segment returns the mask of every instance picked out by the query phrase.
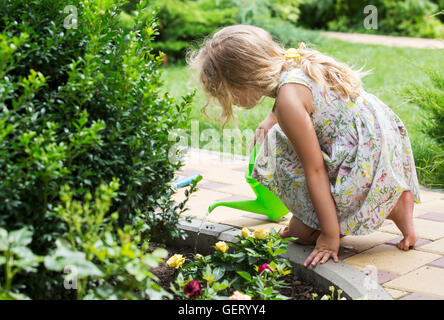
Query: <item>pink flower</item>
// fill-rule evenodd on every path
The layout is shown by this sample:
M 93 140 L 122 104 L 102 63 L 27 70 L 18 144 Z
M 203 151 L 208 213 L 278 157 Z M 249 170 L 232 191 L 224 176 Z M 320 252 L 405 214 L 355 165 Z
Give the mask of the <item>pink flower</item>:
M 245 295 L 236 290 L 233 294 L 233 295 L 229 297 L 229 300 L 251 300 L 251 296 L 247 295 Z
M 261 264 L 263 265 L 259 266 L 258 270 L 258 274 L 261 274 L 263 271 L 268 270 L 272 272 L 273 272 L 273 269 L 268 265 L 270 264 Z
M 380 178 L 376 181 L 381 182 L 383 182 L 387 174 L 385 174 L 387 173 L 383 171 Z
M 199 280 L 191 280 L 185 285 L 184 290 L 184 292 L 191 298 L 195 298 L 199 296 L 202 288 L 200 283 Z

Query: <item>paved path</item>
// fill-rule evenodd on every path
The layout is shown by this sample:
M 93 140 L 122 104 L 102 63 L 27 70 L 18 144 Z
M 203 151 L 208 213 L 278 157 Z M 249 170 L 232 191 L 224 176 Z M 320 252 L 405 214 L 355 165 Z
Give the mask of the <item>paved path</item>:
M 364 236 L 347 236 L 341 239 L 340 259 L 366 273 L 377 274 L 377 280 L 389 293 L 395 299 L 407 300 L 412 299 L 444 299 L 444 192 L 436 192 L 421 188 L 421 198 L 423 202 L 415 205 L 414 216 L 415 226 L 420 239 L 414 248 L 408 251 L 402 251 L 394 245 L 401 239 L 401 233 L 391 221 L 387 220 L 381 228 L 372 234 Z M 184 215 L 192 215 L 202 219 L 206 215 L 208 206 L 218 200 L 237 200 L 254 199 L 254 194 L 245 180 L 244 176 L 248 163 L 247 159 L 235 159 L 231 156 L 226 158 L 221 154 L 204 151 L 191 150 L 187 154 L 184 166 L 177 177 L 200 173 L 204 179 L 198 183 L 199 190 L 192 194 L 187 206 L 190 210 L 186 211 Z M 252 230 L 262 228 L 280 230 L 291 219 L 291 213 L 277 221 L 271 221 L 265 216 L 224 207 L 218 207 L 207 217 L 207 221 L 219 223 L 241 228 L 246 226 Z M 180 189 L 173 198 L 177 201 L 184 199 L 184 189 Z
M 378 35 L 364 34 L 354 33 L 332 32 L 321 32 L 320 34 L 325 37 L 334 38 L 349 42 L 363 43 L 383 45 L 402 47 L 424 48 L 433 49 L 444 49 L 444 39 L 430 39 L 420 38 L 406 37 L 392 36 Z

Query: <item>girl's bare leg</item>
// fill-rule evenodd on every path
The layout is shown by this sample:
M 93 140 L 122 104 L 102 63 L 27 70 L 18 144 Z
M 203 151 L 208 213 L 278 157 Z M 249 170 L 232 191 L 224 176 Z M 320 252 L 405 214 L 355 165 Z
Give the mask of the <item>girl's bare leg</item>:
M 320 230 L 314 229 L 306 225 L 300 220 L 293 216 L 290 221 L 288 226 L 283 229 L 280 234 L 282 238 L 291 237 L 295 237 L 298 239 L 294 241 L 299 244 L 308 245 L 315 245 L 318 238 L 320 234 Z M 340 238 L 344 237 L 340 234 Z
M 320 233 L 320 231 L 312 228 L 306 225 L 300 220 L 293 216 L 290 221 L 288 226 L 285 227 L 280 234 L 283 238 L 290 237 L 295 237 L 298 239 L 294 242 L 306 245 L 312 245 L 316 244 L 316 241 Z
M 417 235 L 416 235 L 413 221 L 414 199 L 413 194 L 409 191 L 404 191 L 393 210 L 387 217 L 387 219 L 392 220 L 397 226 L 402 233 L 404 237 L 397 245 L 398 249 L 407 250 L 415 244 L 417 240 Z

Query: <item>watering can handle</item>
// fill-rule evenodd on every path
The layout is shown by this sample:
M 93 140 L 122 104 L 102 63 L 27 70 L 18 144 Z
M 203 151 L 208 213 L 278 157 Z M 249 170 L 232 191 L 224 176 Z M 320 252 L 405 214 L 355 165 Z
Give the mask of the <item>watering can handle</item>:
M 255 143 L 250 154 L 249 161 L 249 168 L 248 172 L 251 173 L 254 167 L 257 154 L 257 147 L 258 147 L 257 143 Z

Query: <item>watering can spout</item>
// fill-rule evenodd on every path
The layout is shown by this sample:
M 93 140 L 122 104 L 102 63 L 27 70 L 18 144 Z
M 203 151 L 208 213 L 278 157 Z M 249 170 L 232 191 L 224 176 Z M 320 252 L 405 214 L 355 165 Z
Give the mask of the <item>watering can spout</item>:
M 217 202 L 209 206 L 208 211 L 209 213 L 213 211 L 216 207 L 222 206 L 229 207 L 235 209 L 246 211 L 250 212 L 263 214 L 267 214 L 268 209 L 258 200 L 256 199 L 257 200 L 253 200 L 231 201 L 223 201 Z
M 222 201 L 214 203 L 208 207 L 208 211 L 209 213 L 217 207 L 219 206 L 223 206 L 259 214 L 265 215 L 272 220 L 279 219 L 288 213 L 289 211 L 285 205 L 277 196 L 258 181 L 252 177 L 252 170 L 253 172 L 257 151 L 257 144 L 255 144 L 251 153 L 249 164 L 245 177 L 247 182 L 250 186 L 257 197 L 255 200 L 235 201 Z

